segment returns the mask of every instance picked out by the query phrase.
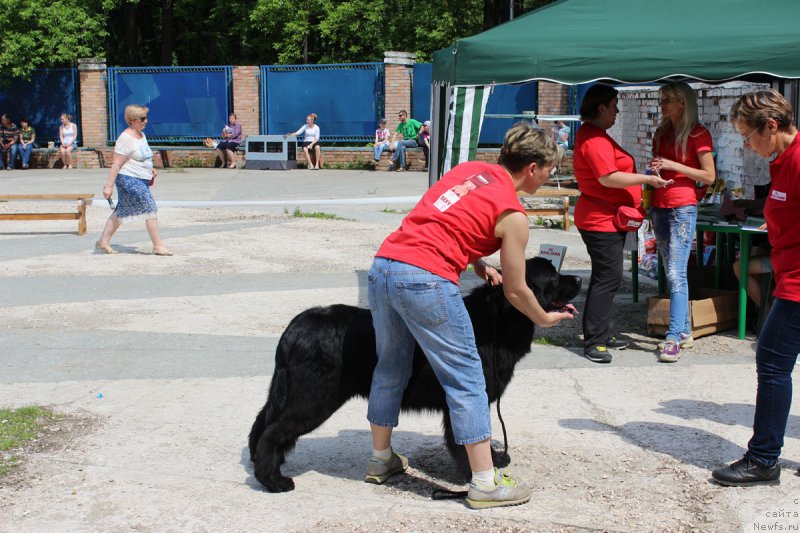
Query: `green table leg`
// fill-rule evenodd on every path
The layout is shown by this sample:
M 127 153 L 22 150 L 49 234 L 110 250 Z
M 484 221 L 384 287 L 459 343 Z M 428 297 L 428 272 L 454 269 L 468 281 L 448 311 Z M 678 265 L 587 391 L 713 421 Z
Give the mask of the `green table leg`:
M 751 237 L 746 231 L 740 234 L 740 265 L 739 288 L 738 339 L 745 339 L 746 321 L 746 310 L 748 297 L 746 291 L 748 279 L 749 262 L 751 243 Z
M 638 303 L 638 284 L 639 286 L 638 278 L 638 250 L 632 250 L 631 253 L 631 267 L 632 289 L 632 299 L 633 303 Z
M 714 288 L 719 289 L 721 285 L 721 276 L 722 266 L 725 255 L 725 250 L 723 246 L 724 233 L 718 232 L 716 233 L 715 268 Z

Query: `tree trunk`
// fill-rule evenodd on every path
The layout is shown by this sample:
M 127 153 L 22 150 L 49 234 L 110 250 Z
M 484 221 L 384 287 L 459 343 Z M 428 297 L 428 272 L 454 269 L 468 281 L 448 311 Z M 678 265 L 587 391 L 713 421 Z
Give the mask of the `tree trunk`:
M 174 4 L 174 0 L 162 0 L 162 32 L 161 47 L 160 64 L 166 66 L 172 65 L 172 59 L 174 43 L 174 30 L 173 26 Z
M 136 13 L 136 4 L 125 2 L 122 9 L 122 15 L 124 22 L 124 41 L 123 50 L 126 66 L 139 66 L 139 58 L 136 50 L 138 37 Z

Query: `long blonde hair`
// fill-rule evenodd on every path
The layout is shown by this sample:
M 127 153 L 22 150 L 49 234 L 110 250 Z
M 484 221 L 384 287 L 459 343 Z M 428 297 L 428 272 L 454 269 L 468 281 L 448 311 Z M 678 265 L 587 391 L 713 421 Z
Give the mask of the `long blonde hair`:
M 660 94 L 672 100 L 681 101 L 684 105 L 684 113 L 678 122 L 672 129 L 673 140 L 675 145 L 680 151 L 681 157 L 685 159 L 687 146 L 689 137 L 693 129 L 699 124 L 697 103 L 695 94 L 692 88 L 686 82 L 671 82 L 661 87 Z M 654 135 L 654 152 L 658 153 L 658 148 L 671 123 L 670 119 L 663 117 Z

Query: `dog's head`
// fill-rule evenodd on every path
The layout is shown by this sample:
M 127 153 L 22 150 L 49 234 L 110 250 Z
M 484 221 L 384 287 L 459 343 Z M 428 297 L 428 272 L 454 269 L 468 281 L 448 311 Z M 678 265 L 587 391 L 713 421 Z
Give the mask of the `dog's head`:
M 579 294 L 583 280 L 577 276 L 560 274 L 549 260 L 541 257 L 536 257 L 526 260 L 526 282 L 534 293 L 538 301 L 545 311 L 563 311 L 574 312 L 575 308 L 569 302 Z

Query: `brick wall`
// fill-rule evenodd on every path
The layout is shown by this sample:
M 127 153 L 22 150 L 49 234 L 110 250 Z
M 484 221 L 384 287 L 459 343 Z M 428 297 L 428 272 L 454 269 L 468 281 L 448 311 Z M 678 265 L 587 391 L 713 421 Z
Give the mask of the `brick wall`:
M 411 53 L 390 51 L 384 53 L 385 83 L 385 110 L 388 130 L 394 132 L 399 122 L 397 116 L 399 111 L 405 110 L 411 114 L 413 66 L 416 60 L 416 53 Z
M 233 112 L 237 114 L 237 119 L 242 126 L 244 136 L 260 133 L 260 94 L 259 81 L 260 69 L 256 66 L 236 66 L 233 70 Z
M 720 86 L 713 86 L 697 83 L 691 84 L 697 95 L 699 120 L 711 133 L 716 154 L 717 178 L 744 184 L 748 194 L 752 194 L 752 185 L 769 183 L 768 164 L 766 160 L 745 149 L 740 136 L 729 122 L 728 113 L 732 105 L 741 94 L 768 87 L 768 85 L 736 82 Z M 643 171 L 652 156 L 653 136 L 661 117 L 658 103 L 659 93 L 657 89 L 650 87 L 625 89 L 620 92 L 619 101 L 620 114 L 614 127 L 608 133 L 625 149 L 634 156 L 637 169 Z
M 106 65 L 104 59 L 79 59 L 79 67 L 81 123 L 80 125 L 81 131 L 80 135 L 84 146 L 91 147 L 100 147 L 106 145 L 108 138 L 108 132 L 107 127 L 108 121 L 107 106 L 108 108 L 106 77 Z
M 556 83 L 540 81 L 538 84 L 538 107 L 537 111 L 539 115 L 563 115 L 568 113 L 569 108 L 569 104 L 568 100 L 569 90 L 568 86 Z M 554 123 L 541 121 L 539 124 L 542 129 L 554 136 Z

